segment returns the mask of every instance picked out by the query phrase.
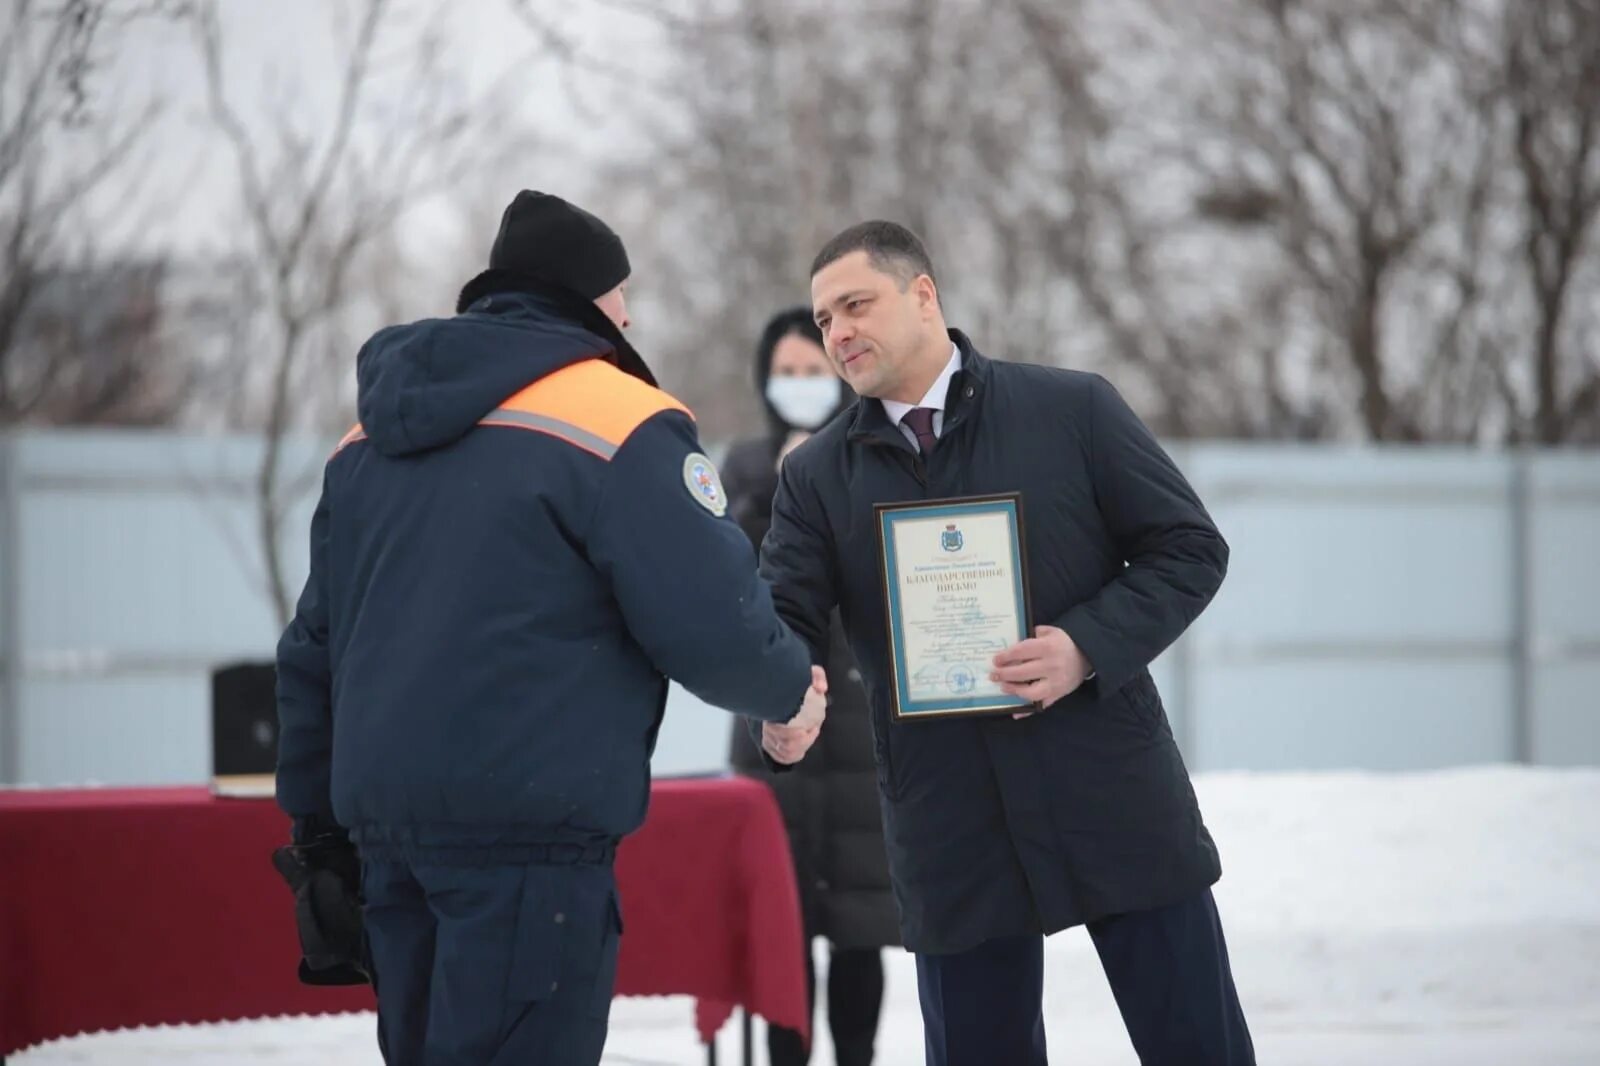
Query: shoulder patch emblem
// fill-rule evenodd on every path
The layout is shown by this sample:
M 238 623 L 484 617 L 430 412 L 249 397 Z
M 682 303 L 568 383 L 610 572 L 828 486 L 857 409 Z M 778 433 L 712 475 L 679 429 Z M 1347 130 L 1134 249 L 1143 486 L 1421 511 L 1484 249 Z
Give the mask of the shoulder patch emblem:
M 683 477 L 692 497 L 715 516 L 720 517 L 726 514 L 728 507 L 727 497 L 719 475 L 713 463 L 705 454 L 691 453 L 685 459 L 683 467 Z

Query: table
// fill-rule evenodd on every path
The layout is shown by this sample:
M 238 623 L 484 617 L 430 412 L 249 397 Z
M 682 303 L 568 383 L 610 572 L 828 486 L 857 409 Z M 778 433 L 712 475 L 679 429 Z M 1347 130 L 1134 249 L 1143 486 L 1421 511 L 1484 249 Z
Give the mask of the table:
M 218 798 L 203 788 L 0 791 L 0 1058 L 39 1042 L 82 1032 L 145 1025 L 373 1009 L 370 988 L 310 988 L 295 980 L 298 951 L 288 890 L 270 866 L 270 851 L 287 840 L 288 821 L 270 800 Z M 617 874 L 625 926 L 616 989 L 619 996 L 681 994 L 697 997 L 696 1025 L 707 1044 L 738 1006 L 785 1027 L 809 1030 L 798 898 L 782 818 L 766 786 L 740 778 L 662 780 L 653 785 L 648 820 L 618 851 Z

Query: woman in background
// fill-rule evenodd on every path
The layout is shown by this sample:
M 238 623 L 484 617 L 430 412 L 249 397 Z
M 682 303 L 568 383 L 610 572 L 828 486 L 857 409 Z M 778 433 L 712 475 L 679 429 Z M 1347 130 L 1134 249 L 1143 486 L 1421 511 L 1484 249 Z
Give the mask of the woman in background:
M 835 615 L 825 667 L 830 685 L 828 718 L 813 748 L 789 773 L 771 774 L 743 723 L 735 723 L 730 760 L 737 771 L 766 780 L 774 790 L 787 826 L 796 871 L 807 942 L 822 936 L 832 945 L 827 977 L 827 1017 L 838 1066 L 865 1066 L 871 1062 L 884 989 L 881 948 L 901 943 L 885 854 L 866 695 Z M 771 506 L 782 455 L 854 402 L 854 396 L 835 375 L 808 307 L 783 311 L 769 320 L 756 349 L 756 383 L 767 413 L 768 433 L 731 447 L 722 470 L 731 513 L 758 549 L 771 523 Z M 768 1045 L 772 1066 L 806 1064 L 809 1054 L 797 1032 L 769 1026 Z M 807 975 L 810 1002 L 815 1003 L 815 975 L 808 946 Z

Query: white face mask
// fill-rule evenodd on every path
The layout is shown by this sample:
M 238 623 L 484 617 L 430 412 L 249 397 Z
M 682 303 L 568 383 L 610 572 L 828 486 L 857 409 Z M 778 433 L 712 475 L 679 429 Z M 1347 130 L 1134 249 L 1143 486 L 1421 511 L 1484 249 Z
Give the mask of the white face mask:
M 838 407 L 841 395 L 839 379 L 831 376 L 813 376 L 809 377 L 773 377 L 769 379 L 766 390 L 766 397 L 784 421 L 793 428 L 810 431 L 819 428 Z

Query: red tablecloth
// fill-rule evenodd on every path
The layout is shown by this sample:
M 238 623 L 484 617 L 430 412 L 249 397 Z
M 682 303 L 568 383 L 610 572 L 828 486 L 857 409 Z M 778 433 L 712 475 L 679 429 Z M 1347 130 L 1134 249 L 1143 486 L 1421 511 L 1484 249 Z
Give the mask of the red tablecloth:
M 132 1026 L 372 1009 L 370 989 L 311 989 L 296 981 L 297 950 L 289 892 L 270 867 L 269 852 L 287 838 L 287 821 L 269 800 L 217 799 L 202 789 L 0 791 L 0 1057 L 54 1037 Z M 616 990 L 617 995 L 687 994 L 698 998 L 696 1021 L 707 1041 L 739 1005 L 787 1028 L 808 1028 L 801 928 L 792 868 L 780 815 L 767 788 L 738 778 L 657 782 L 646 824 L 619 849 L 617 869 L 625 925 Z

